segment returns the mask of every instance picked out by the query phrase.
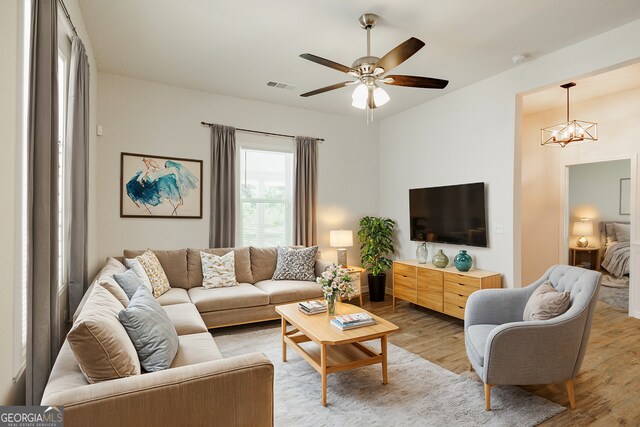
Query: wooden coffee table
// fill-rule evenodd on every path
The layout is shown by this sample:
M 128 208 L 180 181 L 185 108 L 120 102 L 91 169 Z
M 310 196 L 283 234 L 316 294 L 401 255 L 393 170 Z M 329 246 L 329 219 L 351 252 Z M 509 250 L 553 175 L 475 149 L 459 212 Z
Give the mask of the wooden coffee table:
M 313 368 L 321 374 L 322 382 L 322 405 L 327 406 L 326 392 L 327 374 L 380 363 L 382 367 L 383 384 L 387 384 L 387 336 L 398 331 L 397 326 L 356 306 L 348 304 L 338 303 L 337 314 L 348 314 L 360 312 L 366 312 L 376 320 L 377 324 L 344 331 L 340 330 L 329 323 L 332 318 L 326 313 L 307 315 L 298 310 L 298 303 L 276 306 L 276 312 L 282 317 L 282 360 L 286 362 L 286 352 L 287 344 L 300 354 Z M 381 340 L 381 353 L 377 353 L 361 343 L 378 338 Z M 318 345 L 299 345 L 311 341 Z M 291 324 L 294 328 L 287 331 L 287 324 Z

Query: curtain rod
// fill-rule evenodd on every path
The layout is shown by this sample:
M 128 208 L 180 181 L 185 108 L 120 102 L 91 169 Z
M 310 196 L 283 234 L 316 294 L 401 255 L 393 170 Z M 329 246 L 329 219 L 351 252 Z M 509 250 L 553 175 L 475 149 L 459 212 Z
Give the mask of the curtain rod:
M 288 138 L 295 138 L 295 136 L 293 135 L 282 134 L 262 131 L 250 130 L 251 129 L 236 128 L 236 131 L 239 131 L 249 133 L 259 134 L 268 136 L 272 136 Z M 204 126 L 212 127 L 214 123 L 210 123 L 202 121 L 201 124 Z M 322 138 L 313 138 L 319 141 L 326 141 Z
M 74 25 L 69 13 L 63 0 L 58 0 L 59 4 L 62 6 L 62 10 L 72 28 L 73 31 L 76 36 L 79 37 L 78 33 L 76 29 L 75 25 Z

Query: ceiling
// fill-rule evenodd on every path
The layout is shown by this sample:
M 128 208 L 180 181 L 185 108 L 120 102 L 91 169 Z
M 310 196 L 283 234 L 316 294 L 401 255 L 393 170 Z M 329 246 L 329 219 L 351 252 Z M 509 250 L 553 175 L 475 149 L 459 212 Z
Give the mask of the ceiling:
M 308 98 L 300 98 L 301 93 L 346 80 L 344 74 L 299 58 L 299 54 L 308 52 L 350 66 L 355 59 L 366 54 L 366 32 L 359 27 L 358 18 L 363 12 L 374 12 L 382 17 L 372 32 L 372 55 L 381 56 L 411 36 L 424 40 L 427 46 L 394 70 L 394 74 L 416 75 L 447 79 L 451 82 L 445 90 L 435 90 L 385 86 L 392 101 L 375 111 L 376 119 L 387 117 L 516 66 L 510 59 L 514 54 L 527 53 L 532 59 L 640 18 L 640 1 L 634 0 L 447 0 L 405 0 L 401 2 L 352 0 L 234 0 L 79 0 L 99 70 L 209 92 L 338 114 L 364 116 L 364 112 L 351 107 L 351 91 L 349 87 Z M 265 84 L 269 81 L 285 82 L 297 87 L 293 90 L 271 88 Z
M 578 85 L 570 89 L 570 100 L 571 104 L 577 103 L 600 97 L 622 92 L 638 89 L 640 88 L 640 63 L 631 65 L 585 78 L 572 80 Z M 524 96 L 523 99 L 523 114 L 528 115 L 560 107 L 566 107 L 566 91 L 558 85 L 557 87 L 550 88 Z

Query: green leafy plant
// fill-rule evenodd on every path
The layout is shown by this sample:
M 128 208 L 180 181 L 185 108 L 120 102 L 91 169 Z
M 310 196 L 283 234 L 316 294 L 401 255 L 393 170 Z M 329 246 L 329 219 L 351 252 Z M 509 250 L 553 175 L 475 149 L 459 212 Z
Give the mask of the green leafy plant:
M 391 268 L 392 264 L 392 259 L 385 257 L 394 253 L 393 234 L 396 224 L 394 220 L 388 218 L 372 217 L 367 216 L 360 219 L 359 223 L 358 238 L 360 242 L 361 258 L 362 265 L 374 276 L 378 276 L 383 274 Z

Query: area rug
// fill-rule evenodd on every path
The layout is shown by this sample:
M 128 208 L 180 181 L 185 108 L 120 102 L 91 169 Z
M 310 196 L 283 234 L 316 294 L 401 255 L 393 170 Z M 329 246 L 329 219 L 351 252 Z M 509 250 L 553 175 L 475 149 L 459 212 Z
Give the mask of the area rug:
M 616 278 L 608 274 L 603 274 L 601 285 L 598 297 L 599 300 L 616 308 L 626 311 L 628 311 L 629 301 L 629 276 L 624 276 L 620 278 Z
M 275 371 L 274 400 L 275 426 L 352 426 L 356 425 L 389 426 L 429 425 L 434 426 L 475 426 L 482 425 L 505 426 L 533 426 L 564 411 L 567 408 L 513 386 L 497 386 L 492 389 L 492 412 L 484 411 L 484 393 L 482 383 L 456 374 L 392 344 L 388 344 L 388 385 L 382 385 L 381 365 L 376 365 L 329 375 L 327 390 L 328 407 L 321 406 L 321 376 L 292 349 L 288 349 L 288 362 L 281 362 L 280 328 L 269 327 L 261 330 L 245 329 L 225 335 L 225 331 L 212 333 L 219 347 L 225 357 L 261 351 L 273 362 Z M 367 343 L 373 350 L 378 340 Z

